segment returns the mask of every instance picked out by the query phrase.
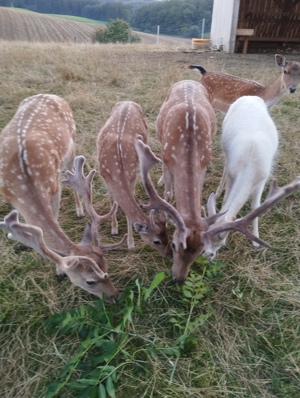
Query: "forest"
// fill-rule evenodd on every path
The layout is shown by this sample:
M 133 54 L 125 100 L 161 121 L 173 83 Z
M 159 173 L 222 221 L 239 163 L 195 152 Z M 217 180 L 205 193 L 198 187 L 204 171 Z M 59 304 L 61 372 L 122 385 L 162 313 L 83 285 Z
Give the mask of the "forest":
M 17 0 L 0 0 L 0 6 L 22 8 L 39 13 L 52 14 L 67 15 L 83 17 L 101 21 L 107 21 L 118 18 L 125 20 L 135 29 L 147 33 L 156 33 L 158 24 L 160 27 L 160 33 L 184 37 L 199 37 L 203 32 L 206 33 L 210 32 L 211 18 L 212 12 L 213 0 L 178 0 L 162 1 L 140 0 L 125 0 L 121 1 L 107 0 Z

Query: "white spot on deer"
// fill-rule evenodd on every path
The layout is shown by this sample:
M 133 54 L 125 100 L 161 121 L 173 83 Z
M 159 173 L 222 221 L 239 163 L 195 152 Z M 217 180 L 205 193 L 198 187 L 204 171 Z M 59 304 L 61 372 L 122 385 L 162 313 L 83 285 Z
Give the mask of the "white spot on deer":
M 190 128 L 189 127 L 189 112 L 186 112 L 185 118 L 186 122 L 186 129 Z

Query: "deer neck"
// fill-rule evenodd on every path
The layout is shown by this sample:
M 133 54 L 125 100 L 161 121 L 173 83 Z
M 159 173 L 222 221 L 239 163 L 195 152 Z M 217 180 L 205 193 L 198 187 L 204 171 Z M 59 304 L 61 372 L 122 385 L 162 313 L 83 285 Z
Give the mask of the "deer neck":
M 29 224 L 40 227 L 42 229 L 45 242 L 47 246 L 54 250 L 62 252 L 66 254 L 75 254 L 77 245 L 72 242 L 67 236 L 61 228 L 58 222 L 54 217 L 50 203 L 44 202 L 40 200 L 32 200 L 28 205 L 27 201 L 26 206 L 18 201 L 11 201 L 12 206 L 17 209 L 24 218 L 26 223 Z
M 282 81 L 282 76 L 278 76 L 280 77 L 273 83 L 267 87 L 265 87 L 261 94 L 261 98 L 266 102 L 268 108 L 269 108 L 278 102 L 286 90 L 284 85 Z
M 113 195 L 113 200 L 116 201 L 122 210 L 126 215 L 131 222 L 149 223 L 149 219 L 143 212 L 136 201 L 133 195 L 132 190 L 129 183 L 126 178 L 118 180 L 120 181 L 118 182 L 114 180 L 110 184 L 107 178 L 105 179 L 107 184 L 112 187 Z
M 198 172 L 196 173 L 190 173 L 188 179 L 190 183 L 186 184 L 187 178 L 185 174 L 182 179 L 177 173 L 174 173 L 174 187 L 176 202 L 176 207 L 179 212 L 182 216 L 185 222 L 185 223 L 189 223 L 189 220 L 199 220 L 201 213 L 201 201 L 202 199 L 199 174 Z

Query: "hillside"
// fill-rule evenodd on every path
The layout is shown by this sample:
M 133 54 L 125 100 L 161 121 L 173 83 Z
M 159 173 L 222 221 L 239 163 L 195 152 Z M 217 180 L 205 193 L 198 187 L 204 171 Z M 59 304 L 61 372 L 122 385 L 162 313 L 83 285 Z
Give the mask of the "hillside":
M 49 16 L 33 12 L 23 11 L 19 9 L 0 7 L 0 40 L 39 42 L 66 42 L 91 43 L 91 36 L 97 27 L 97 25 Z M 159 40 L 159 44 L 190 47 L 191 39 L 185 39 L 160 35 Z M 139 32 L 135 32 L 141 39 L 142 43 L 149 44 L 157 44 L 157 36 Z
M 92 33 L 95 31 L 95 25 L 47 16 L 42 14 L 32 12 L 22 11 L 11 8 L 0 7 L 0 39 L 15 41 L 19 40 L 24 41 L 53 42 L 64 42 L 69 41 L 81 43 L 90 42 Z

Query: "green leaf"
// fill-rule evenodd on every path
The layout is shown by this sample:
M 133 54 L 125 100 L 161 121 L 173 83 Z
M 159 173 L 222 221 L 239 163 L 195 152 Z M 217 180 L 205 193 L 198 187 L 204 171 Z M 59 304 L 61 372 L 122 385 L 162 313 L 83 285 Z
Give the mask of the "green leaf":
M 191 291 L 186 289 L 183 289 L 183 293 L 185 297 L 189 298 L 193 298 L 191 297 L 193 296 Z
M 149 298 L 152 292 L 161 282 L 165 277 L 165 273 L 164 272 L 160 272 L 156 274 L 149 288 L 145 290 L 144 301 L 145 301 Z
M 48 384 L 47 392 L 45 396 L 45 398 L 51 398 L 55 397 L 56 393 L 59 392 L 59 391 L 61 387 L 63 385 L 57 382 L 54 382 L 49 385 Z
M 107 394 L 106 396 L 106 389 L 103 384 L 99 384 L 98 391 L 98 397 L 101 398 L 106 398 Z
M 115 390 L 113 380 L 111 377 L 108 377 L 106 380 L 106 388 L 107 392 L 111 398 L 116 398 L 115 394 Z

